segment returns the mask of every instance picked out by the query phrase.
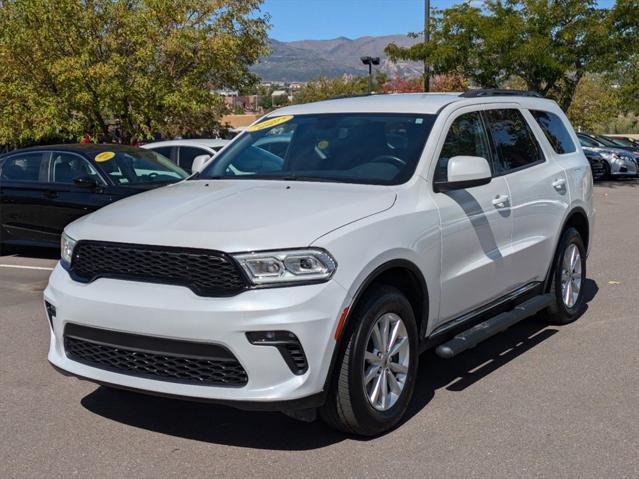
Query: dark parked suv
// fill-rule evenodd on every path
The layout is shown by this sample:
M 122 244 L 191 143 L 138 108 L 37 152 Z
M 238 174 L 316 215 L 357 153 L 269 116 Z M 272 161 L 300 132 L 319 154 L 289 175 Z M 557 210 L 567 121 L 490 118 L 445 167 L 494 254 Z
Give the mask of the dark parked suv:
M 187 173 L 162 156 L 152 151 L 117 145 L 54 145 L 17 150 L 0 157 L 0 251 L 4 245 L 58 246 L 63 229 L 69 223 L 82 216 L 119 199 L 153 188 L 187 178 Z

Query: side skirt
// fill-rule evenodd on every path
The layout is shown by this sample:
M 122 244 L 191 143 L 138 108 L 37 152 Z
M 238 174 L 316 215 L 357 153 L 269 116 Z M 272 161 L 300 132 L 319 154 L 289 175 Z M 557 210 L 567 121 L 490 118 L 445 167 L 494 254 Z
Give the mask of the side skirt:
M 543 293 L 543 282 L 534 282 L 523 286 L 512 292 L 485 305 L 472 311 L 458 317 L 440 326 L 433 331 L 430 336 L 423 341 L 420 346 L 420 353 L 431 349 L 453 338 L 457 335 L 485 321 L 498 315 L 512 310 L 517 306 Z

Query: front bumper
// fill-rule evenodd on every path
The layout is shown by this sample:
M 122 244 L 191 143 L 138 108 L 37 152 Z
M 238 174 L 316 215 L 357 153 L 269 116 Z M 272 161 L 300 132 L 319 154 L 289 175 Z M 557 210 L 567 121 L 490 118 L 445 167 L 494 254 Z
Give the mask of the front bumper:
M 312 285 L 247 291 L 231 298 L 207 298 L 198 296 L 185 287 L 144 283 L 103 278 L 86 285 L 73 281 L 59 264 L 54 270 L 44 293 L 44 299 L 55 307 L 48 359 L 55 368 L 68 374 L 102 384 L 161 395 L 226 403 L 239 407 L 278 409 L 309 407 L 317 401 L 323 390 L 335 345 L 334 334 L 340 313 L 346 301 L 346 291 L 335 281 Z M 247 373 L 248 381 L 243 387 L 216 386 L 178 383 L 120 373 L 92 366 L 72 360 L 65 354 L 63 333 L 66 323 L 160 338 L 215 344 L 225 347 L 236 357 Z M 301 376 L 294 374 L 276 347 L 250 344 L 246 336 L 247 331 L 288 330 L 296 335 L 304 349 L 309 367 Z
M 637 169 L 637 165 L 634 160 L 618 159 L 610 162 L 611 170 L 611 175 L 616 176 L 636 176 L 638 172 Z

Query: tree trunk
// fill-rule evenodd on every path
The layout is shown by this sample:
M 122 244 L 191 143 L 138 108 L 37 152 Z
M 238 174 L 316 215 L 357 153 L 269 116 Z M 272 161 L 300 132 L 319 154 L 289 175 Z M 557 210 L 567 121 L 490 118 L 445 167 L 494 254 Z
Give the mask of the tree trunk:
M 563 111 L 567 112 L 572 102 L 575 93 L 579 83 L 584 74 L 584 70 L 578 70 L 575 74 L 573 78 L 565 77 L 564 80 L 564 87 L 561 92 L 559 100 L 559 104 Z

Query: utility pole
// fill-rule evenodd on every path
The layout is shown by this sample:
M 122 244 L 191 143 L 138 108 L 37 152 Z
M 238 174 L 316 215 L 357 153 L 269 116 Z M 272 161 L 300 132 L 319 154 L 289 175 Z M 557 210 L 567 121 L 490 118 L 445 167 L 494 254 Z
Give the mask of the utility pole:
M 430 38 L 430 0 L 425 0 L 425 6 L 424 29 L 424 50 L 427 49 Z M 430 87 L 430 69 L 428 63 L 426 59 L 424 59 L 424 91 L 429 93 Z

